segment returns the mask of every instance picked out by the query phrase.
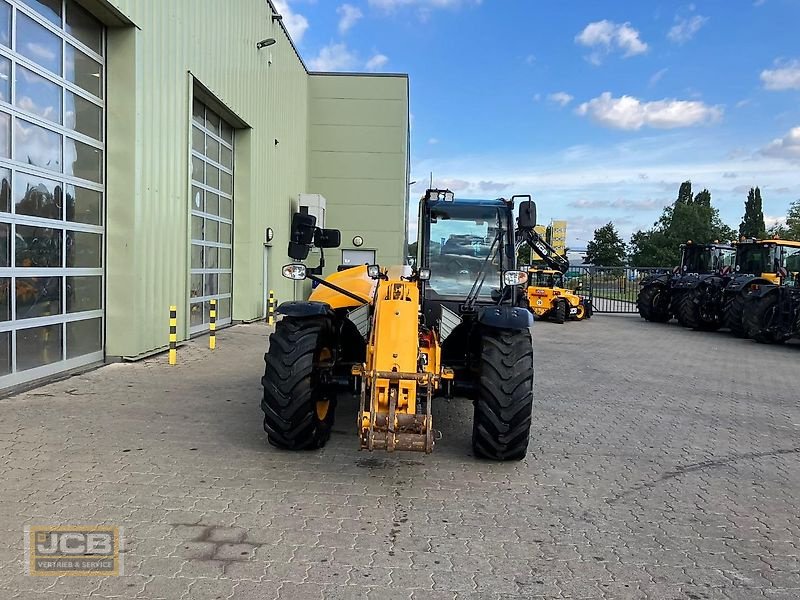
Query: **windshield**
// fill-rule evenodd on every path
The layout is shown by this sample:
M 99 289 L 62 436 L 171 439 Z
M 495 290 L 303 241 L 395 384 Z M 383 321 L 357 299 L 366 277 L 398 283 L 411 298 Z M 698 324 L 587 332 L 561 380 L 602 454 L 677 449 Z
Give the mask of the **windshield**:
M 776 251 L 776 246 L 763 246 L 759 244 L 743 244 L 738 247 L 737 271 L 742 273 L 760 275 L 765 272 L 776 272 L 780 265 L 779 253 Z
M 431 270 L 430 289 L 438 295 L 466 297 L 470 292 L 484 264 L 486 277 L 480 292 L 480 297 L 490 297 L 492 289 L 500 288 L 501 267 L 500 262 L 502 239 L 497 240 L 498 235 L 504 232 L 497 208 L 491 207 L 454 205 L 432 207 L 428 253 L 428 264 Z
M 713 250 L 700 246 L 686 246 L 684 250 L 682 269 L 684 273 L 708 273 L 712 271 L 712 254 Z
M 548 273 L 540 271 L 533 271 L 529 273 L 529 281 L 531 286 L 546 287 L 550 288 L 555 287 L 562 287 L 562 278 L 561 274 L 552 273 Z

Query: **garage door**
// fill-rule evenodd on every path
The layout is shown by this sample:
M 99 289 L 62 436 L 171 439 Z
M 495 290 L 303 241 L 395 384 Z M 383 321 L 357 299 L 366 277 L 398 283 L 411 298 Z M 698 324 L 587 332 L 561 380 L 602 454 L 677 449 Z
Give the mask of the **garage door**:
M 217 300 L 217 323 L 223 325 L 231 322 L 232 276 L 232 256 L 234 129 L 215 112 L 196 99 L 194 103 L 192 122 L 191 260 L 190 303 L 190 334 L 198 333 L 209 329 L 210 300 Z
M 0 0 L 0 231 L 0 388 L 20 383 L 103 359 L 104 139 L 104 28 L 73 0 Z

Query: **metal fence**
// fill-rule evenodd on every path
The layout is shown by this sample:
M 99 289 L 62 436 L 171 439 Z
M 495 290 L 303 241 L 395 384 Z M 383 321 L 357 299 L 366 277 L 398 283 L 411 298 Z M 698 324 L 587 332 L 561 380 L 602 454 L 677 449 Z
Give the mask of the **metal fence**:
M 658 268 L 572 266 L 564 276 L 565 286 L 581 296 L 590 300 L 596 313 L 637 313 L 636 302 L 642 280 L 656 273 L 667 273 L 670 269 Z

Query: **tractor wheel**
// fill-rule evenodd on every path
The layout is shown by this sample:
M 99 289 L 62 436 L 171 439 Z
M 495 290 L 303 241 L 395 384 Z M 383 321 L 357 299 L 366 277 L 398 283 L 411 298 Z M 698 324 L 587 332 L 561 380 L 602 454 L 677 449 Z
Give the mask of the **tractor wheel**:
M 530 331 L 526 329 L 521 331 L 499 330 L 486 328 L 483 333 L 481 344 L 480 369 L 478 396 L 474 405 L 474 414 L 472 444 L 475 455 L 497 461 L 520 460 L 525 457 L 529 440 L 532 414 L 534 369 L 533 364 L 533 352 Z
M 724 324 L 736 337 L 747 338 L 747 331 L 744 324 L 744 311 L 746 300 L 744 293 L 738 292 L 726 303 L 723 318 Z
M 572 319 L 576 321 L 581 321 L 587 318 L 587 311 L 585 305 L 581 302 L 576 308 L 577 312 Z
M 769 344 L 777 344 L 784 343 L 788 338 L 774 330 L 775 320 L 777 316 L 778 308 L 778 299 L 777 295 L 773 293 L 765 296 L 748 304 L 745 308 L 744 313 L 744 327 L 748 336 L 760 343 Z
M 567 316 L 567 307 L 566 302 L 558 300 L 553 311 L 553 318 L 554 322 L 558 324 L 562 324 L 566 322 Z
M 676 317 L 680 325 L 687 328 L 694 329 L 699 328 L 700 324 L 699 306 L 694 301 L 695 296 L 694 291 L 682 294 L 677 306 Z
M 653 284 L 643 287 L 640 291 L 637 300 L 637 306 L 640 316 L 646 320 L 652 322 L 666 323 L 670 320 L 671 316 L 669 309 L 669 303 L 668 290 L 662 285 Z
M 265 414 L 264 425 L 270 443 L 277 447 L 289 450 L 315 449 L 323 446 L 329 438 L 334 419 L 336 395 L 322 380 L 324 370 L 319 368 L 321 362 L 330 361 L 332 344 L 330 321 L 324 318 L 297 318 L 285 317 L 276 324 L 275 332 L 270 336 L 269 350 L 265 355 L 266 369 L 262 382 L 264 394 L 261 406 Z

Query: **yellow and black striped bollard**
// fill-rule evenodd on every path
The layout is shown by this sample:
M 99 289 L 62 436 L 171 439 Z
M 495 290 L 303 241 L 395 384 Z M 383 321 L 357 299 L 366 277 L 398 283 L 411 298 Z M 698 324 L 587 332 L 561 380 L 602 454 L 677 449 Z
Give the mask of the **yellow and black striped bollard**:
M 170 308 L 169 335 L 169 365 L 177 365 L 177 306 L 172 305 Z
M 217 304 L 217 300 L 210 300 L 210 327 L 209 348 L 213 351 L 216 347 L 216 327 L 217 309 L 216 311 Z
M 267 321 L 268 325 L 273 326 L 275 323 L 275 311 L 277 304 L 274 294 L 274 290 L 269 290 L 268 309 L 268 317 Z

